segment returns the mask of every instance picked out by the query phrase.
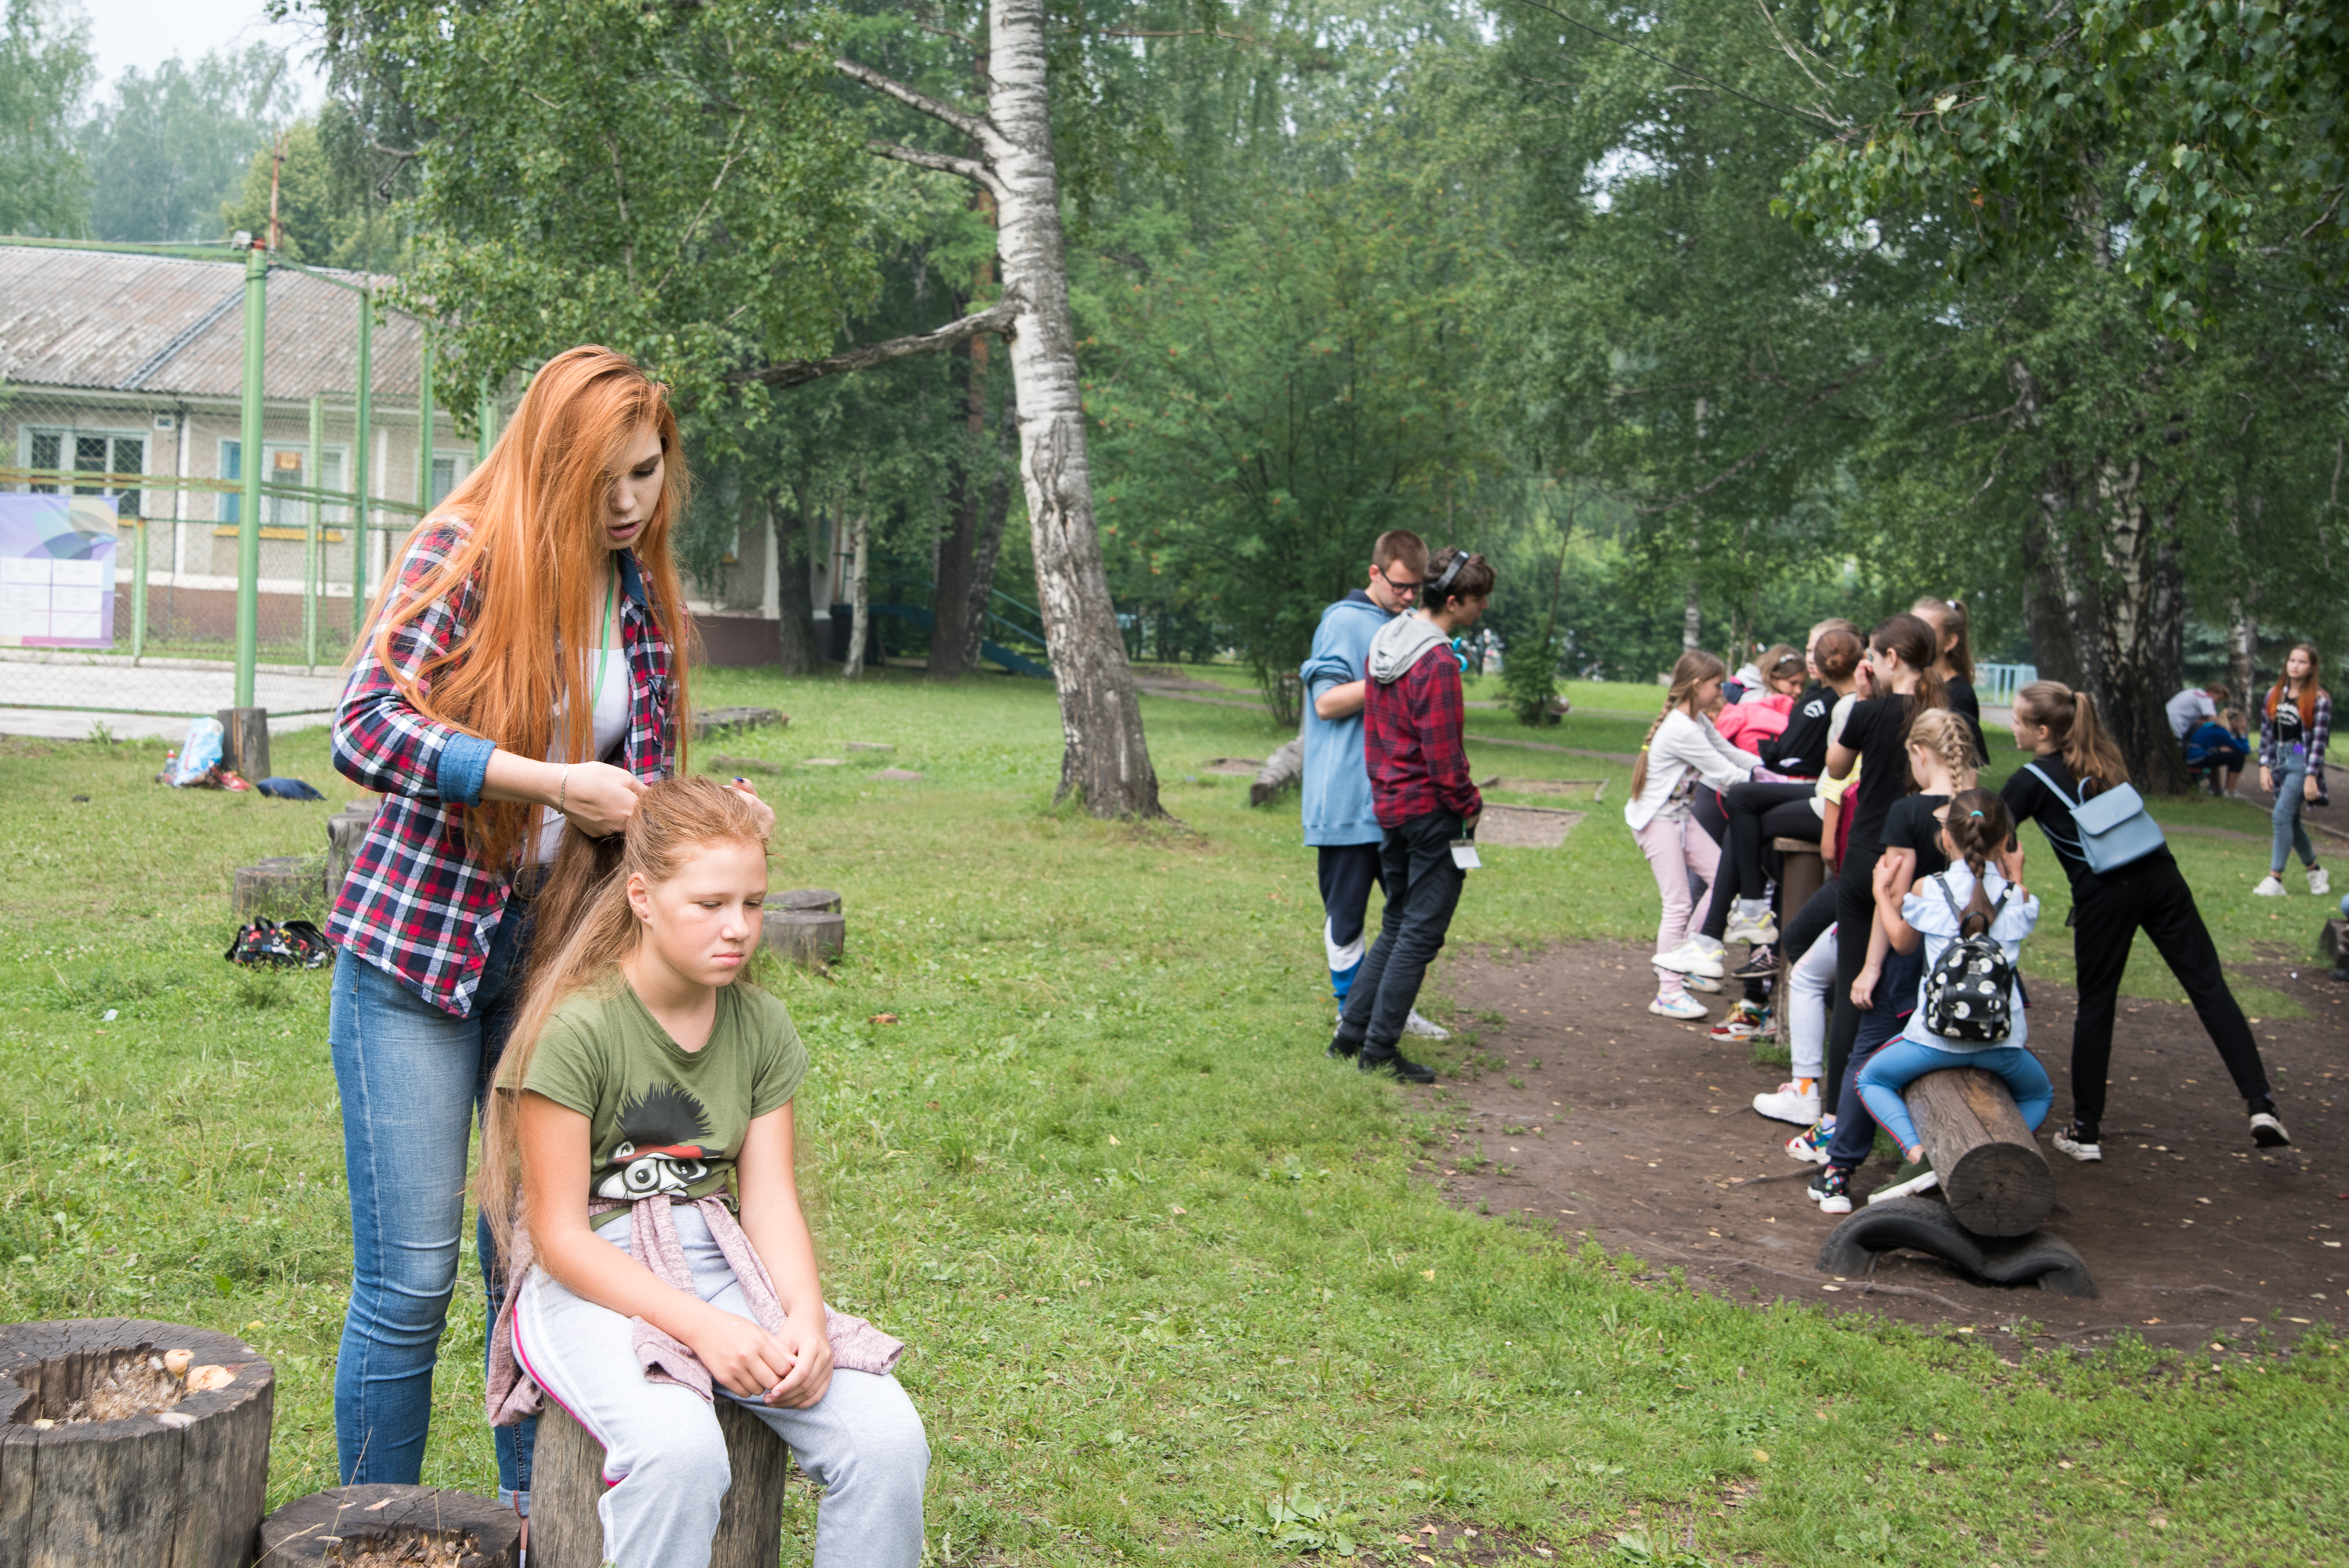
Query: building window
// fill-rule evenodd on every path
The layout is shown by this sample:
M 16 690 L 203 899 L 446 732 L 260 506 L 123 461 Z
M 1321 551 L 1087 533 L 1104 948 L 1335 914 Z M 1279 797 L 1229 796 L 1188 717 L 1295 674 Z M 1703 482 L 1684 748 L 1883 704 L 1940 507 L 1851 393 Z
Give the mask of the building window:
M 139 475 L 144 471 L 147 448 L 146 435 L 63 428 L 26 428 L 22 437 L 24 467 L 61 475 L 66 471 L 94 476 L 90 482 L 73 485 L 73 494 L 118 497 L 119 515 L 126 518 L 139 516 L 143 497 L 137 488 L 117 490 L 102 476 Z M 32 482 L 27 488 L 35 493 L 60 493 L 58 482 Z
M 236 481 L 242 480 L 241 462 L 241 440 L 223 438 L 220 443 L 219 476 L 224 480 Z M 241 522 L 241 492 L 218 494 L 216 517 L 219 523 L 233 525 Z

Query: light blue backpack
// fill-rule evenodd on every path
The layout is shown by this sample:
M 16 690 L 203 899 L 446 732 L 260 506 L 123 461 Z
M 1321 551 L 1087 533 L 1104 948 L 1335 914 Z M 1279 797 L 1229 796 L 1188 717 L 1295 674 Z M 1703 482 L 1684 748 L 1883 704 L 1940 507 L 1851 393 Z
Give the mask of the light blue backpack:
M 2123 783 L 2083 799 L 2069 795 L 2034 763 L 2025 768 L 2070 807 L 2077 829 L 2079 851 L 2092 872 L 2103 874 L 2131 864 L 2166 847 L 2166 839 L 2160 827 L 2147 813 L 2144 802 L 2132 785 Z

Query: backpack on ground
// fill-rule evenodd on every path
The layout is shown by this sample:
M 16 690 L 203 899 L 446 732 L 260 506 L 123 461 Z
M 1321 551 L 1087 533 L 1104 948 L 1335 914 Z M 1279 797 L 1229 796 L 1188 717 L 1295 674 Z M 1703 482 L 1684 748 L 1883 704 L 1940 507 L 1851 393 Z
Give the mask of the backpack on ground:
M 2012 890 L 2002 891 L 1981 933 L 1971 936 L 1963 935 L 1966 919 L 1942 874 L 1932 878 L 1959 923 L 1960 934 L 1945 948 L 1926 978 L 1923 999 L 1926 1029 L 1939 1037 L 1992 1045 L 2008 1039 L 2012 1030 L 2011 1008 L 2015 969 L 2000 944 L 1989 934 Z

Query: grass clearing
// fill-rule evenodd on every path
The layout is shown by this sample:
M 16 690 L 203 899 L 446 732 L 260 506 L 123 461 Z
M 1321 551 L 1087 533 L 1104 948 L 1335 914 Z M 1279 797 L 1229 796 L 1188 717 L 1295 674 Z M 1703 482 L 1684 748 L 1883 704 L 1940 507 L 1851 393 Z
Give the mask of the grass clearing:
M 2164 1361 L 2135 1343 L 2084 1361 L 2051 1353 L 2008 1363 L 1968 1340 L 1795 1309 L 1754 1311 L 1545 1229 L 1451 1211 L 1413 1173 L 1433 1139 L 1435 1103 L 1331 1068 L 1312 859 L 1298 846 L 1294 802 L 1250 812 L 1245 779 L 1181 777 L 1210 756 L 1264 754 L 1284 736 L 1250 711 L 1144 696 L 1153 749 L 1177 825 L 1108 825 L 1050 808 L 1060 730 L 1043 683 L 983 678 L 944 691 L 893 670 L 857 686 L 718 670 L 700 679 L 699 701 L 779 706 L 793 721 L 701 747 L 776 764 L 758 783 L 780 811 L 775 885 L 840 888 L 850 917 L 849 958 L 833 978 L 781 983 L 815 1058 L 802 1108 L 812 1205 L 832 1296 L 912 1343 L 903 1374 L 933 1439 L 929 1534 L 941 1563 L 1269 1563 L 1350 1547 L 1404 1561 L 1396 1533 L 1441 1518 L 1586 1562 L 1633 1528 L 1694 1542 L 1707 1563 L 2340 1562 L 2349 1525 L 2337 1481 L 2349 1368 L 2330 1339 L 2277 1353 L 2251 1329 L 2226 1357 Z M 161 746 L 5 742 L 0 752 L 0 1121 L 18 1140 L 0 1181 L 0 1308 L 9 1318 L 135 1313 L 243 1332 L 280 1367 L 272 1506 L 334 1482 L 330 1381 L 348 1268 L 337 1109 L 325 1042 L 326 975 L 247 975 L 225 965 L 227 872 L 263 855 L 309 851 L 344 799 L 316 729 L 276 740 L 276 768 L 328 791 L 318 806 L 158 788 Z M 1557 938 L 1652 932 L 1653 884 L 1618 814 L 1619 783 L 1558 851 L 1491 851 L 1464 904 L 1454 940 L 1534 955 Z M 467 1264 L 444 1350 L 425 1480 L 488 1493 L 495 1472 L 481 1410 L 479 1278 Z M 2248 896 L 2258 845 L 2181 838 L 2180 861 L 2205 895 L 2223 950 L 2244 959 L 2283 934 Z M 1475 732 L 1630 752 L 1644 723 L 1581 716 L 1536 733 L 1480 712 Z M 1526 777 L 1622 777 L 1594 758 L 1487 748 L 1475 759 Z M 2065 975 L 2060 879 L 2039 880 L 2049 911 L 2026 970 Z M 2185 802 L 2163 817 L 2255 830 L 2241 806 Z M 806 1553 L 813 1513 L 797 1487 L 785 1561 Z M 2146 954 L 2129 990 L 2157 996 L 2168 978 Z

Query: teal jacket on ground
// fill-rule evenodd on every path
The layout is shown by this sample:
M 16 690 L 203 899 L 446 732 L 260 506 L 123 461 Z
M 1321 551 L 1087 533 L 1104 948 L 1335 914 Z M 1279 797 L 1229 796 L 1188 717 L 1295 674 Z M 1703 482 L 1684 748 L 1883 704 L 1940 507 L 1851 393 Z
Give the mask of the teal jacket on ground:
M 1304 752 L 1301 785 L 1304 842 L 1309 846 L 1338 846 L 1381 842 L 1384 833 L 1375 818 L 1365 758 L 1361 711 L 1338 722 L 1321 719 L 1313 710 L 1315 696 L 1330 686 L 1364 679 L 1371 642 L 1392 617 L 1359 588 L 1326 610 L 1314 635 L 1311 655 L 1299 671 L 1305 692 Z

